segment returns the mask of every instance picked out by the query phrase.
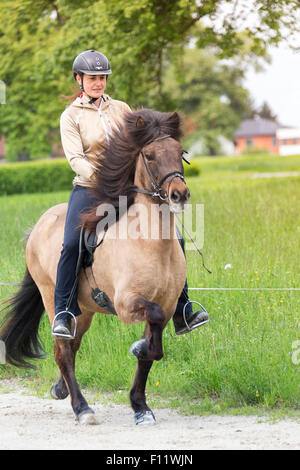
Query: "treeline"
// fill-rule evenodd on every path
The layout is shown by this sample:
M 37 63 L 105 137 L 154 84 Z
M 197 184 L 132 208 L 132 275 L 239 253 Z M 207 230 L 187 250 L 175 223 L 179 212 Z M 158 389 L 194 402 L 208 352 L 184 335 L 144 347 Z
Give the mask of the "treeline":
M 109 80 L 107 91 L 115 98 L 126 101 L 132 108 L 149 107 L 164 111 L 177 109 L 186 115 L 186 133 L 197 130 L 205 140 L 208 149 L 214 144 L 216 135 L 221 134 L 229 138 L 241 119 L 253 112 L 250 98 L 243 86 L 244 72 L 249 64 L 257 64 L 256 58 L 266 56 L 268 44 L 279 42 L 282 38 L 282 31 L 289 31 L 289 37 L 296 27 L 296 14 L 300 3 L 295 0 L 277 0 L 262 2 L 258 0 L 227 2 L 220 0 L 209 0 L 202 2 L 195 0 L 50 0 L 0 0 L 3 20 L 0 25 L 0 79 L 6 84 L 6 104 L 0 104 L 0 136 L 6 137 L 6 157 L 10 160 L 26 160 L 50 155 L 53 144 L 59 144 L 59 117 L 76 87 L 71 72 L 72 63 L 76 55 L 83 50 L 94 48 L 106 54 L 111 62 L 113 73 Z M 258 19 L 247 25 L 247 18 L 252 15 Z

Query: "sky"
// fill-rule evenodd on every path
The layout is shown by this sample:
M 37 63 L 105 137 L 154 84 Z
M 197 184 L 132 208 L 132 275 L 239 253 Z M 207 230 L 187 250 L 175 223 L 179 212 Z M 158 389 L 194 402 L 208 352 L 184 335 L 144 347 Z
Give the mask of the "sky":
M 246 73 L 246 79 L 243 84 L 249 91 L 256 107 L 260 107 L 266 100 L 273 112 L 277 115 L 278 120 L 281 124 L 293 127 L 300 127 L 300 49 L 297 54 L 286 43 L 282 43 L 277 47 L 270 47 L 269 52 L 272 58 L 272 64 L 265 63 L 264 72 L 257 73 L 253 69 L 249 69 Z M 258 0 L 224 0 L 219 3 L 216 17 L 212 23 L 210 19 L 203 19 L 204 24 L 213 25 L 215 29 L 222 29 L 224 18 L 234 15 L 236 31 L 242 31 L 247 28 L 252 29 L 260 20 L 258 13 L 258 8 L 259 4 Z M 287 35 L 288 42 L 296 47 L 300 47 L 300 32 L 293 35 Z M 300 24 L 300 10 L 297 14 L 298 22 L 298 27 Z
M 257 73 L 253 69 L 249 69 L 246 74 L 246 78 L 244 85 L 250 92 L 256 106 L 259 107 L 266 101 L 277 116 L 278 120 L 281 124 L 293 127 L 300 127 L 300 49 L 296 54 L 287 44 L 283 42 L 278 46 L 270 47 L 268 51 L 273 59 L 271 64 L 265 63 L 264 72 Z M 224 0 L 219 6 L 216 26 L 220 27 L 225 17 L 231 14 L 237 19 L 236 24 L 237 30 L 243 31 L 246 27 L 252 29 L 260 20 L 257 11 L 259 3 L 252 0 Z M 294 46 L 300 47 L 300 31 L 292 35 L 287 34 L 288 42 Z M 297 24 L 300 25 L 300 11 L 297 12 Z M 288 30 L 282 32 L 286 34 Z
M 272 63 L 264 65 L 265 71 L 256 74 L 254 70 L 249 70 L 246 74 L 246 78 L 244 85 L 249 91 L 254 101 L 255 105 L 259 107 L 266 100 L 273 112 L 277 115 L 278 120 L 281 124 L 293 127 L 300 127 L 300 50 L 296 53 L 286 45 L 282 44 L 276 48 L 272 47 L 269 51 L 272 58 Z M 300 35 L 299 37 L 299 45 L 300 43 Z

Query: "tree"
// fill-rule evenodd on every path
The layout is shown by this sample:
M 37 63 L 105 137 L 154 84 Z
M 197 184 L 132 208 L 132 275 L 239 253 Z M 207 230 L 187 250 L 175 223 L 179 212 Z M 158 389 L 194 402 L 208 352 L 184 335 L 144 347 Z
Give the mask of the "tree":
M 188 48 L 174 66 L 170 65 L 166 70 L 164 78 L 164 93 L 168 100 L 168 105 L 171 109 L 177 108 L 183 111 L 194 124 L 193 134 L 195 139 L 200 137 L 209 154 L 213 155 L 217 153 L 219 149 L 218 137 L 221 135 L 233 141 L 233 132 L 238 127 L 240 122 L 249 112 L 251 105 L 248 91 L 243 87 L 244 69 L 234 64 L 225 63 L 217 58 L 209 49 L 203 50 Z
M 267 102 L 263 102 L 263 103 L 260 108 L 256 111 L 256 115 L 262 119 L 265 119 L 277 122 L 277 116 L 272 110 Z
M 6 105 L 0 105 L 0 134 L 6 136 L 6 149 L 11 159 L 39 157 L 50 153 L 53 140 L 57 134 L 60 115 L 66 103 L 58 97 L 70 93 L 74 84 L 71 69 L 74 56 L 83 50 L 91 48 L 99 49 L 111 59 L 113 74 L 109 81 L 109 92 L 134 107 L 149 106 L 163 110 L 167 106 L 162 87 L 162 78 L 165 67 L 183 52 L 183 48 L 190 42 L 192 33 L 199 48 L 213 46 L 216 54 L 221 57 L 235 57 L 239 55 L 241 59 L 265 54 L 268 43 L 278 43 L 286 30 L 290 34 L 296 27 L 296 14 L 299 8 L 297 0 L 258 0 L 229 2 L 224 0 L 130 0 L 21 0 L 0 0 L 1 10 L 5 18 L 0 27 L 0 79 L 6 83 Z M 243 26 L 243 39 L 238 24 L 249 12 L 249 4 L 259 20 L 250 27 Z M 242 47 L 247 40 L 248 52 Z M 194 36 L 195 25 L 199 25 Z

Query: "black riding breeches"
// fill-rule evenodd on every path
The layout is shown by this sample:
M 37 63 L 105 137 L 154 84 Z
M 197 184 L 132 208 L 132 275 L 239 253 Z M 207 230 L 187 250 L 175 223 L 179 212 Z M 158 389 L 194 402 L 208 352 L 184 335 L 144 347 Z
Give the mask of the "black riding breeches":
M 63 246 L 57 270 L 57 275 L 55 291 L 55 314 L 65 311 L 73 287 L 76 279 L 76 270 L 79 253 L 80 230 L 79 226 L 80 220 L 80 215 L 86 211 L 96 200 L 90 195 L 89 188 L 76 185 L 71 192 L 69 200 L 65 224 Z M 183 291 L 180 296 L 178 303 L 177 310 L 182 310 L 183 306 L 186 302 L 188 298 L 188 286 L 186 281 Z M 77 298 L 78 288 L 74 294 L 72 303 L 69 307 L 70 310 L 76 317 L 82 313 L 77 302 Z M 184 240 L 180 232 L 177 227 L 177 233 L 182 250 L 185 254 L 184 244 Z
M 57 277 L 55 291 L 55 314 L 65 310 L 71 292 L 76 278 L 76 270 L 79 253 L 80 230 L 79 226 L 80 220 L 80 215 L 86 211 L 95 201 L 89 192 L 89 188 L 76 185 L 71 192 L 69 200 L 65 224 L 63 245 L 57 271 Z M 70 310 L 75 316 L 81 314 L 77 301 L 77 291 L 75 291 L 72 304 L 70 306 Z

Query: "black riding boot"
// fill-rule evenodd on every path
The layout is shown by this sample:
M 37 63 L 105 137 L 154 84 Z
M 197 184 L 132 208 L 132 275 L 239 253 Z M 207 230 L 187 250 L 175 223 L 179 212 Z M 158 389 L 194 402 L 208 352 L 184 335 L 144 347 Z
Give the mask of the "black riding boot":
M 54 323 L 52 331 L 53 336 L 58 336 L 62 338 L 69 339 L 73 339 L 74 337 L 74 333 L 72 333 L 72 316 L 70 315 L 65 315 L 64 317 L 62 313 L 61 318 L 58 315 L 57 318 Z
M 203 325 L 209 321 L 209 316 L 205 309 L 199 303 L 194 301 L 190 301 L 186 294 L 184 290 L 179 299 L 175 313 L 173 317 L 173 321 L 176 335 L 187 333 Z M 195 312 L 194 313 L 192 307 L 193 303 L 199 304 L 200 309 Z

